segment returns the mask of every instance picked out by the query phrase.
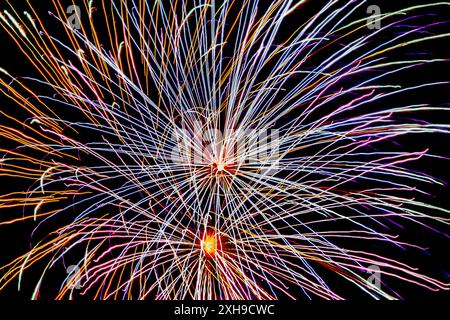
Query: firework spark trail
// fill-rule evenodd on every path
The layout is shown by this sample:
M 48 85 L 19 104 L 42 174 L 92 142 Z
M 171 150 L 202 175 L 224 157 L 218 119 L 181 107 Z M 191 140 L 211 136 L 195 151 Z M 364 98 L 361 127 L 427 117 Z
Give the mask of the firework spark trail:
M 388 105 L 388 98 L 428 87 L 444 88 L 449 82 L 439 81 L 411 85 L 387 84 L 382 80 L 428 63 L 446 63 L 446 57 L 401 60 L 389 54 L 450 36 L 427 32 L 443 22 L 416 26 L 417 12 L 449 6 L 447 2 L 415 6 L 377 16 L 383 27 L 367 32 L 367 18 L 354 20 L 354 13 L 368 5 L 366 1 L 330 1 L 282 41 L 278 40 L 284 24 L 306 1 L 274 1 L 264 9 L 260 1 L 199 1 L 152 2 L 140 0 L 110 2 L 83 1 L 89 19 L 76 30 L 69 23 L 65 8 L 55 0 L 49 15 L 66 33 L 60 37 L 49 32 L 33 6 L 21 16 L 11 4 L 0 16 L 0 23 L 40 75 L 36 77 L 12 77 L 6 67 L 1 69 L 1 93 L 23 109 L 28 119 L 10 116 L 7 110 L 0 110 L 14 125 L 0 125 L 0 136 L 18 147 L 1 149 L 0 175 L 28 181 L 29 190 L 0 195 L 0 208 L 24 208 L 25 215 L 2 218 L 0 226 L 31 219 L 36 225 L 35 232 L 53 226 L 52 232 L 17 259 L 2 267 L 1 290 L 16 279 L 20 288 L 27 278 L 26 269 L 43 268 L 32 298 L 39 298 L 43 279 L 69 256 L 79 256 L 76 273 L 63 279 L 55 299 L 73 298 L 75 279 L 80 282 L 81 292 L 97 299 L 273 299 L 282 297 L 299 298 L 290 288 L 295 287 L 307 297 L 317 296 L 327 299 L 345 299 L 328 282 L 324 270 L 335 273 L 374 298 L 396 299 L 401 297 L 387 285 L 392 277 L 433 290 L 449 290 L 449 284 L 419 273 L 417 269 L 389 257 L 343 244 L 341 240 L 375 243 L 419 250 L 425 249 L 401 240 L 397 234 L 387 231 L 393 217 L 435 229 L 435 221 L 443 228 L 448 227 L 450 211 L 416 199 L 428 194 L 418 184 L 443 184 L 439 179 L 408 169 L 406 163 L 433 156 L 428 150 L 410 151 L 383 149 L 383 144 L 407 135 L 448 133 L 450 124 L 403 120 L 402 115 L 450 110 L 446 107 L 426 104 Z M 365 277 L 373 264 L 380 268 L 384 286 L 378 287 Z

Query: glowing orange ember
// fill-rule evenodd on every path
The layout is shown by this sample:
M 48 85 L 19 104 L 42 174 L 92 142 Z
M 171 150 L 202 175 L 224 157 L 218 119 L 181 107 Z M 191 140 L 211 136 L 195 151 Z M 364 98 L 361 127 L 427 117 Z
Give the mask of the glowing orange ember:
M 209 256 L 213 256 L 215 254 L 216 248 L 216 240 L 214 235 L 206 235 L 203 241 L 202 242 L 202 248 L 205 253 Z

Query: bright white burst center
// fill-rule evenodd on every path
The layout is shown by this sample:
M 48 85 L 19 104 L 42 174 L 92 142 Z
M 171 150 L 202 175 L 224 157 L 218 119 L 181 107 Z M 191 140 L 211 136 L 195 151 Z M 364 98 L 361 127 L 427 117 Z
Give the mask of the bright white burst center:
M 218 172 L 222 172 L 225 168 L 225 164 L 220 162 L 218 163 L 217 164 L 217 170 Z

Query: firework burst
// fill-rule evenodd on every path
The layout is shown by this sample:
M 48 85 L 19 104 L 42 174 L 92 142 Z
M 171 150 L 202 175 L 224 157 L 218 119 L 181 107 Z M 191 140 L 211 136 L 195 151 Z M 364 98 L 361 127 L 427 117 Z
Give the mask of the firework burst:
M 30 250 L 1 268 L 0 288 L 31 282 L 30 269 L 40 274 L 31 298 L 38 298 L 48 278 L 59 278 L 60 285 L 54 297 L 61 300 L 79 293 L 97 299 L 264 299 L 318 297 L 329 299 L 345 299 L 328 279 L 339 277 L 374 298 L 396 299 L 402 297 L 389 285 L 391 278 L 433 290 L 449 290 L 449 284 L 422 274 L 415 268 L 373 249 L 375 245 L 421 249 L 403 240 L 389 226 L 404 222 L 432 228 L 446 235 L 450 210 L 431 204 L 421 185 L 443 184 L 440 180 L 407 166 L 415 160 L 440 158 L 426 150 L 410 151 L 399 142 L 405 136 L 448 134 L 450 124 L 422 119 L 421 114 L 450 111 L 448 107 L 421 103 L 392 104 L 391 97 L 430 87 L 444 89 L 448 81 L 419 82 L 405 86 L 388 78 L 426 64 L 446 64 L 446 57 L 406 55 L 419 45 L 449 38 L 447 33 L 433 33 L 432 28 L 445 22 L 419 24 L 421 11 L 447 9 L 450 3 L 443 2 L 415 6 L 362 18 L 357 14 L 368 7 L 367 1 L 329 1 L 304 21 L 296 21 L 307 1 L 271 1 L 268 5 L 257 1 L 161 1 L 130 0 L 110 1 L 82 1 L 71 15 L 59 1 L 54 1 L 47 20 L 41 19 L 36 7 L 20 13 L 12 3 L 0 15 L 3 32 L 9 34 L 38 74 L 32 77 L 16 77 L 4 65 L 1 70 L 0 89 L 11 105 L 0 110 L 9 124 L 0 126 L 1 146 L 0 174 L 28 187 L 0 196 L 1 226 L 25 221 L 34 225 Z M 62 276 L 55 271 L 69 262 L 71 271 Z M 367 275 L 376 266 L 379 284 Z M 59 29 L 50 29 L 48 19 Z

